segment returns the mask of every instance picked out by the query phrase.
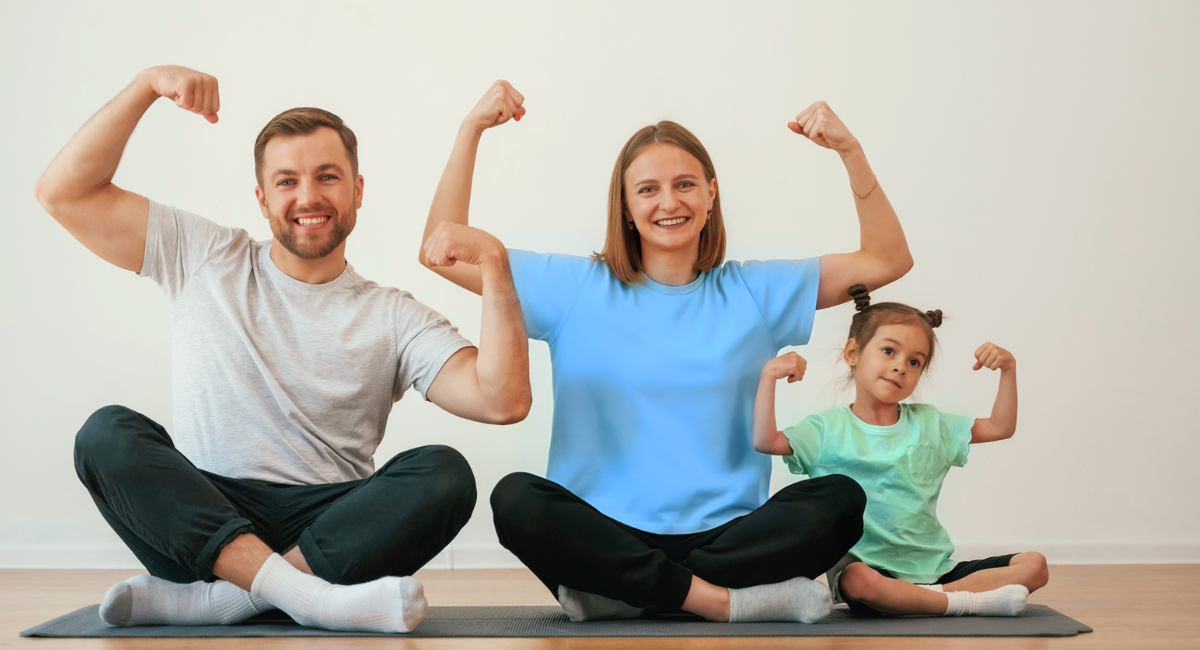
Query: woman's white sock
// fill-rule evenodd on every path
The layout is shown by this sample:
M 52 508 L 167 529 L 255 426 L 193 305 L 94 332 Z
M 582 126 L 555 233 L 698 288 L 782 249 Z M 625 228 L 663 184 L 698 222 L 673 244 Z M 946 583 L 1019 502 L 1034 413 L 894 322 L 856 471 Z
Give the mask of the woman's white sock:
M 579 622 L 599 620 L 627 619 L 640 617 L 644 612 L 643 608 L 634 607 L 620 600 L 611 599 L 569 588 L 559 584 L 558 593 L 558 600 L 562 608 L 572 622 Z
M 802 577 L 797 577 L 783 582 L 738 589 L 729 589 L 730 599 L 730 623 L 765 621 L 789 621 L 805 623 L 813 623 L 828 615 L 832 606 L 832 601 L 829 590 L 821 583 Z
M 254 579 L 250 594 L 274 605 L 303 625 L 339 631 L 366 631 L 388 633 L 404 633 L 412 631 L 423 619 L 428 607 L 420 582 L 411 577 L 385 577 L 371 582 L 354 585 L 334 585 L 297 569 L 277 554 L 272 554 Z
M 106 594 L 100 608 L 100 618 L 110 625 L 120 627 L 152 625 L 226 625 L 236 623 L 273 608 L 268 602 L 252 597 L 250 593 L 224 580 L 208 583 L 202 581 L 186 584 L 175 583 L 147 575 L 137 575 L 110 588 Z
M 1017 616 L 1024 610 L 1029 592 L 1023 585 L 1007 585 L 998 589 L 982 592 L 967 592 L 963 591 L 945 592 L 948 602 L 945 616 Z

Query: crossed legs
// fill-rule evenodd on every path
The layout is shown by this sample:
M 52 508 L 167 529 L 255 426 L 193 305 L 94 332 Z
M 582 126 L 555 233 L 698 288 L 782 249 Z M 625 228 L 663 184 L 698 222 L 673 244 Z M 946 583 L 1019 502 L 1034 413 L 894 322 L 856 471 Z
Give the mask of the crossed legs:
M 424 604 L 418 582 L 408 577 L 449 543 L 469 518 L 475 502 L 474 480 L 466 461 L 454 450 L 436 445 L 400 453 L 366 480 L 315 486 L 270 486 L 201 472 L 176 450 L 163 427 L 125 407 L 104 407 L 90 418 L 76 437 L 76 470 L 103 516 L 155 578 L 139 577 L 123 592 L 154 591 L 163 602 L 173 595 L 184 601 L 191 625 L 205 618 L 194 610 L 228 596 L 263 591 L 259 604 L 272 603 L 306 623 L 337 629 L 387 629 L 415 625 L 412 603 Z M 340 610 L 391 604 L 390 614 L 365 626 L 336 620 L 344 584 L 359 587 L 384 579 L 387 593 L 364 596 Z M 128 612 L 147 611 L 149 599 L 133 600 Z M 253 615 L 255 608 L 241 608 L 236 615 Z M 287 549 L 286 560 L 274 554 Z

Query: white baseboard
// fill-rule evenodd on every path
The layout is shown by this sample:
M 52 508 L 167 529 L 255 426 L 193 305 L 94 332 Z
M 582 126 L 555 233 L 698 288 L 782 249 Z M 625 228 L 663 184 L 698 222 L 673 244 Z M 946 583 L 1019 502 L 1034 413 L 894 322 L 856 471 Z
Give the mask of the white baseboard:
M 1037 551 L 1043 553 L 1051 564 L 1200 564 L 1200 540 L 1123 540 L 1117 541 L 1027 540 L 1015 542 L 966 542 L 958 544 L 954 556 L 958 560 L 975 559 L 1023 551 Z M 107 569 L 138 569 L 142 566 L 127 548 L 119 544 L 48 544 L 0 544 L 0 568 Z M 521 568 L 523 563 L 497 543 L 456 543 L 437 555 L 425 568 L 433 569 Z

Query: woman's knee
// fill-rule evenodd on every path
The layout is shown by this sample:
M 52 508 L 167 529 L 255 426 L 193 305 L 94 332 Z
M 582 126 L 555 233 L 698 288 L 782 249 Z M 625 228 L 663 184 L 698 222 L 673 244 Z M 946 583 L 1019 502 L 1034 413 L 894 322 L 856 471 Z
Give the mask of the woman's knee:
M 491 493 L 490 502 L 496 529 L 503 543 L 514 538 L 536 538 L 543 532 L 546 515 L 543 506 L 544 501 L 536 486 L 545 479 L 523 472 L 516 472 L 506 476 L 499 481 Z

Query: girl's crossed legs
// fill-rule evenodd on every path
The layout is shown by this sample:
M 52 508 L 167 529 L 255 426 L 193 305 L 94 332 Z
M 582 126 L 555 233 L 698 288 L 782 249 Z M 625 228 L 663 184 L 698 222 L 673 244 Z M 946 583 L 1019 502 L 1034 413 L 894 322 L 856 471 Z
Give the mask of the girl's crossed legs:
M 947 613 L 949 597 L 945 594 L 894 577 L 856 561 L 846 566 L 840 574 L 831 577 L 836 580 L 842 597 L 858 615 L 942 615 Z M 1007 565 L 971 569 L 976 562 L 962 562 L 938 581 L 944 592 L 988 592 L 1010 585 L 1023 585 L 1030 593 L 1047 584 L 1049 576 L 1045 556 L 1036 552 L 1026 552 L 1008 556 Z M 999 562 L 978 561 L 978 564 L 997 564 Z

